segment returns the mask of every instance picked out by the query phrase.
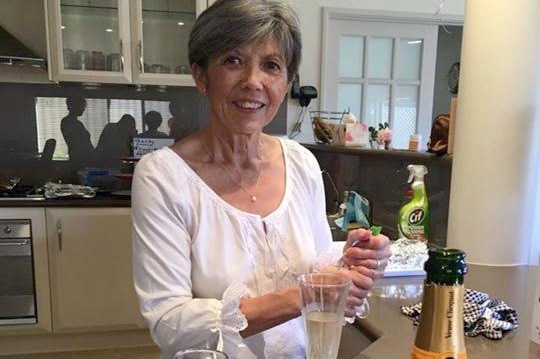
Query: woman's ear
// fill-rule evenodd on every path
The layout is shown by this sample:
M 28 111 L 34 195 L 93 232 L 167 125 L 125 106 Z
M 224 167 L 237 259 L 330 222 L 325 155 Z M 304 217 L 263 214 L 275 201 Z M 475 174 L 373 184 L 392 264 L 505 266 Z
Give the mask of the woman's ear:
M 208 92 L 208 82 L 207 78 L 206 73 L 197 63 L 193 63 L 191 68 L 192 72 L 192 75 L 195 81 L 196 87 L 200 94 L 204 96 L 206 96 Z

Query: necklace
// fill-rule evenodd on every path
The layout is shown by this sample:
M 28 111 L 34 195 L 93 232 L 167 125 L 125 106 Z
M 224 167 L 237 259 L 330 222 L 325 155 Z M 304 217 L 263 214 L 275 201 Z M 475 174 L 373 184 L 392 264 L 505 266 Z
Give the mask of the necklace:
M 201 140 L 201 146 L 214 162 L 216 162 L 226 173 L 233 182 L 244 192 L 250 196 L 251 203 L 255 203 L 257 200 L 256 193 L 263 170 L 262 154 L 261 153 L 259 145 L 259 152 L 261 155 L 261 167 L 258 173 L 256 182 L 254 187 L 253 192 L 248 191 L 240 182 L 236 180 L 232 174 L 227 168 L 224 163 L 218 161 L 215 157 Z

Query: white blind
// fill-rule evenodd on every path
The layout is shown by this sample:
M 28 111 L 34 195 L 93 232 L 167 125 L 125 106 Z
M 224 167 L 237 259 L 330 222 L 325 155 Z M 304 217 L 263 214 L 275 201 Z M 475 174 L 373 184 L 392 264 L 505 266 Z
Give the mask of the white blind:
M 169 134 L 170 131 L 168 125 L 168 121 L 172 116 L 169 110 L 169 101 L 144 101 L 145 113 L 152 111 L 156 111 L 160 113 L 162 117 L 163 121 L 157 131 L 165 132 L 163 133 Z
M 109 117 L 109 122 L 117 123 L 124 114 L 130 114 L 135 118 L 137 131 L 139 133 L 143 131 L 142 115 L 141 100 L 112 99 L 110 100 Z
M 68 113 L 66 102 L 66 98 L 50 97 L 38 97 L 36 100 L 36 120 L 38 135 L 38 147 L 41 151 L 46 140 L 50 138 L 56 139 L 56 148 L 54 153 L 54 157 L 59 158 L 68 158 L 68 153 L 67 146 L 62 135 L 60 125 L 62 120 Z M 108 121 L 107 114 L 107 99 L 86 99 L 87 105 L 85 112 L 79 118 L 90 133 L 92 145 L 96 146 L 103 128 Z
M 46 139 L 53 138 L 57 140 L 54 156 L 66 158 L 68 157 L 67 147 L 60 130 L 60 120 L 67 115 L 68 111 L 65 103 L 66 99 L 64 98 L 58 98 L 38 97 L 35 102 L 36 104 L 36 119 L 38 138 L 38 150 L 42 152 Z
M 141 100 L 110 99 L 98 99 L 86 98 L 87 105 L 85 111 L 79 118 L 91 135 L 91 142 L 96 147 L 101 133 L 106 124 L 110 122 L 118 122 L 122 115 L 129 114 L 135 118 L 138 132 L 142 132 L 142 115 L 143 109 Z M 36 110 L 36 121 L 38 137 L 38 150 L 42 150 L 47 139 L 54 138 L 57 142 L 54 154 L 54 158 L 68 158 L 68 150 L 62 134 L 60 125 L 62 120 L 68 113 L 65 97 L 37 97 L 35 102 Z M 168 102 L 160 101 L 146 101 L 145 105 L 149 103 L 149 108 L 160 112 L 164 118 L 164 124 L 165 128 L 164 132 L 168 133 L 168 129 L 166 121 L 170 116 L 168 109 Z

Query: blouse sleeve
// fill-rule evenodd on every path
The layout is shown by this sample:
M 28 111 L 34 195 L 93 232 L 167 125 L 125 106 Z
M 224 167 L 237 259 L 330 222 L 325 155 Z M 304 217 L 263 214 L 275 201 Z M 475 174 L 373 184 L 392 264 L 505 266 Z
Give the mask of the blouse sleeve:
M 222 299 L 208 298 L 193 298 L 191 278 L 191 239 L 184 221 L 172 204 L 169 191 L 173 190 L 167 176 L 172 176 L 160 158 L 151 155 L 144 156 L 137 166 L 133 180 L 132 193 L 133 248 L 133 265 L 135 290 L 139 298 L 141 312 L 150 330 L 151 335 L 163 352 L 171 355 L 180 350 L 193 347 L 209 347 L 224 350 L 223 346 L 234 348 L 242 340 L 238 332 L 247 327 L 247 321 L 239 309 L 240 299 L 246 295 L 247 289 L 240 283 L 234 283 L 226 290 Z

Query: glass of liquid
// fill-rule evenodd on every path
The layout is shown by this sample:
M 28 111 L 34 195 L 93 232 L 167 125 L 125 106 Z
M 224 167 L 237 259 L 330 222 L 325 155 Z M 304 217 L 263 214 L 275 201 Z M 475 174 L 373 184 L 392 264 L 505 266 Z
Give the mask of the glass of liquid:
M 218 351 L 207 349 L 188 349 L 175 354 L 172 359 L 228 359 L 228 357 L 225 353 Z
M 307 359 L 337 359 L 341 335 L 344 317 L 344 312 L 351 281 L 346 275 L 338 272 L 334 273 L 317 272 L 300 276 L 299 281 L 301 291 L 302 309 L 302 314 L 305 323 L 307 339 Z

